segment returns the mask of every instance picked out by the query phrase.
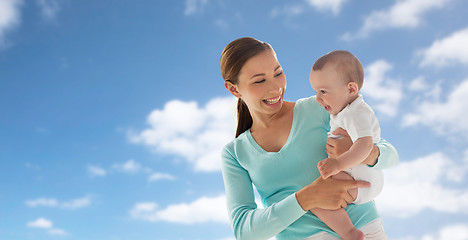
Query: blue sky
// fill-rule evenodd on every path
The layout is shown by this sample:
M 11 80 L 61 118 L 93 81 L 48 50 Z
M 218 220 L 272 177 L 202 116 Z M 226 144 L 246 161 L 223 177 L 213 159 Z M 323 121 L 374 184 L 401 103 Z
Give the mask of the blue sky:
M 219 57 L 224 46 L 238 37 L 251 36 L 270 43 L 276 51 L 289 83 L 285 99 L 292 101 L 315 94 L 308 83 L 309 71 L 315 59 L 332 50 L 343 49 L 351 51 L 362 61 L 366 74 L 362 93 L 379 118 L 383 136 L 399 150 L 401 164 L 384 172 L 386 181 L 383 192 L 376 201 L 390 239 L 409 240 L 468 239 L 468 123 L 468 18 L 466 14 L 468 2 L 460 0 L 414 0 L 354 1 L 350 0 L 238 1 L 214 0 L 148 1 L 0 0 L 0 236 L 1 240 L 82 239 L 117 240 L 124 239 L 153 240 L 182 239 L 225 240 L 233 238 L 224 207 L 224 190 L 220 168 L 219 150 L 234 136 L 234 101 L 225 89 L 219 71 Z

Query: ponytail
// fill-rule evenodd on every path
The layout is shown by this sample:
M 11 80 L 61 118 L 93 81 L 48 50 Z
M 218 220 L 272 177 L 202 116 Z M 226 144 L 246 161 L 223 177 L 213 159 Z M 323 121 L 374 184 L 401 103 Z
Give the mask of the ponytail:
M 246 37 L 244 38 L 240 38 L 233 41 L 226 46 L 221 54 L 220 65 L 221 74 L 224 80 L 230 82 L 234 85 L 238 85 L 240 72 L 245 63 L 251 58 L 267 50 L 272 50 L 272 48 L 269 44 L 250 37 Z M 252 117 L 245 102 L 239 98 L 237 106 L 237 117 L 238 121 L 236 133 L 236 138 L 251 127 L 253 122 Z
M 244 101 L 240 98 L 238 99 L 237 108 L 237 128 L 235 137 L 237 138 L 238 136 L 250 128 L 251 128 L 253 121 L 248 108 Z

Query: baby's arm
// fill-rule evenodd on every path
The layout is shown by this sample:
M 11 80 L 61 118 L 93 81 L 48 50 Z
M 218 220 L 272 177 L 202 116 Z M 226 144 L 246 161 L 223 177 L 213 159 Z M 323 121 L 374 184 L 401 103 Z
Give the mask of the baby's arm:
M 337 158 L 328 158 L 323 160 L 318 163 L 318 168 L 321 174 L 324 179 L 336 174 L 341 171 L 348 169 L 359 164 L 368 156 L 372 149 L 373 145 L 373 140 L 372 136 L 365 136 L 357 139 L 350 148 L 350 149 L 341 155 Z
M 372 149 L 373 145 L 373 140 L 372 136 L 365 136 L 367 137 L 358 138 L 353 144 L 348 151 L 347 151 L 337 158 L 339 162 L 340 170 L 342 171 L 357 165 L 361 163 L 370 153 Z

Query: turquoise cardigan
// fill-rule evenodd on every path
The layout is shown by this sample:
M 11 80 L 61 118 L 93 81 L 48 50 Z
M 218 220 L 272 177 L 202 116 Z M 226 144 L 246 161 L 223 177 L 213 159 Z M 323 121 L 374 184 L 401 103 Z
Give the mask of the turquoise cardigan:
M 298 203 L 294 193 L 308 185 L 320 176 L 316 166 L 318 162 L 326 158 L 325 148 L 330 116 L 315 100 L 314 96 L 297 101 L 294 107 L 292 128 L 286 143 L 279 152 L 267 152 L 257 144 L 248 130 L 227 144 L 222 151 L 222 170 L 225 186 L 228 212 L 236 239 L 268 239 L 274 236 L 278 239 L 303 239 L 322 231 L 328 232 L 338 237 L 335 233 L 311 212 L 303 210 Z M 346 210 L 354 225 L 359 228 L 379 217 L 374 201 L 360 205 L 349 204 Z M 374 168 L 384 169 L 398 164 L 398 153 L 390 143 L 382 139 L 377 145 L 380 151 L 380 155 L 377 163 Z M 265 208 L 259 209 L 255 203 L 254 190 L 252 184 L 256 187 Z

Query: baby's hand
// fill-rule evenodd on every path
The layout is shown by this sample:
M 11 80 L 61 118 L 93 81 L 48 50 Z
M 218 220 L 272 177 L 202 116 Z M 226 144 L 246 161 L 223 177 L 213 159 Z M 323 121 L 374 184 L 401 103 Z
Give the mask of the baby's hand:
M 338 159 L 334 158 L 328 158 L 319 162 L 317 166 L 320 173 L 323 179 L 327 179 L 327 178 L 336 174 L 340 172 Z

